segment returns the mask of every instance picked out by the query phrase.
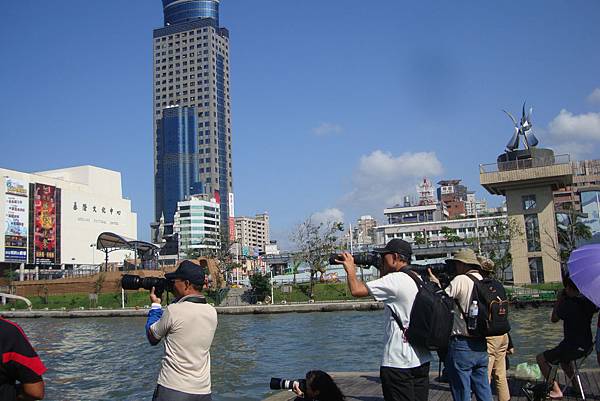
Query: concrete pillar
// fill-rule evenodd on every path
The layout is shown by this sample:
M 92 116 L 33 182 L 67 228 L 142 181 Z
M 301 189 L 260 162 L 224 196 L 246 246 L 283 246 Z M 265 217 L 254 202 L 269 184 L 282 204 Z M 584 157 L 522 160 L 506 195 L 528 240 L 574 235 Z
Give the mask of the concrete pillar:
M 39 281 L 39 266 L 36 265 L 34 270 L 34 274 L 36 282 L 38 279 Z
M 19 269 L 19 281 L 24 281 L 25 269 L 25 264 L 23 263 L 21 263 Z

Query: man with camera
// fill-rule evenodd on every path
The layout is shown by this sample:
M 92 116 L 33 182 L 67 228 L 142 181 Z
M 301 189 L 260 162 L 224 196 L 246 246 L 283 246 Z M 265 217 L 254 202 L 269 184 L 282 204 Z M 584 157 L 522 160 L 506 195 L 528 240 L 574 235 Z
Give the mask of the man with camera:
M 474 251 L 470 249 L 461 249 L 454 254 L 452 259 L 446 261 L 455 271 L 457 275 L 446 289 L 447 294 L 456 300 L 461 313 L 456 314 L 455 322 L 449 344 L 445 365 L 447 369 L 451 392 L 454 401 L 470 401 L 472 390 L 475 394 L 477 401 L 492 401 L 491 387 L 488 377 L 488 357 L 486 337 L 477 337 L 470 335 L 464 316 L 469 314 L 474 288 L 474 281 L 467 274 L 479 280 L 483 279 L 481 272 L 481 266 Z
M 161 306 L 161 300 L 156 296 L 154 286 L 150 294 L 152 305 L 146 325 L 146 334 L 151 345 L 157 345 L 163 338 L 165 345 L 165 355 L 162 360 L 153 401 L 211 401 L 210 348 L 217 325 L 217 314 L 215 308 L 207 304 L 202 292 L 205 280 L 205 273 L 201 267 L 190 261 L 185 261 L 180 264 L 175 272 L 165 274 L 165 278 L 171 282 L 172 291 L 176 297 L 175 301 L 163 310 Z
M 427 349 L 414 346 L 407 341 L 402 330 L 393 316 L 392 312 L 402 321 L 404 327 L 408 327 L 410 314 L 418 291 L 416 283 L 409 275 L 404 273 L 409 265 L 413 251 L 409 243 L 400 239 L 391 239 L 384 248 L 375 250 L 381 254 L 383 264 L 380 268 L 380 278 L 366 283 L 359 280 L 356 273 L 356 266 L 352 254 L 345 252 L 340 255 L 336 261 L 342 264 L 347 274 L 348 286 L 353 296 L 358 297 L 372 296 L 385 304 L 384 352 L 380 370 L 383 394 L 385 401 L 427 401 L 429 389 L 429 368 L 432 355 Z

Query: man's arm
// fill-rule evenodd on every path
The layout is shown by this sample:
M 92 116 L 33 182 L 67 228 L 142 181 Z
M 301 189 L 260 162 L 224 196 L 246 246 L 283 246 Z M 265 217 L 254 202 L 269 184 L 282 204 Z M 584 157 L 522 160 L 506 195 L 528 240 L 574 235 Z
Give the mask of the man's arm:
M 559 293 L 558 298 L 554 306 L 551 317 L 551 323 L 555 323 L 561 320 L 560 314 L 559 310 L 561 305 L 565 298 L 565 294 L 564 289 Z
M 152 325 L 160 320 L 163 314 L 161 303 L 161 299 L 155 295 L 155 288 L 153 287 L 150 293 L 150 299 L 152 303 L 151 309 L 148 314 L 146 325 L 145 324 L 147 338 L 150 344 L 154 346 L 160 342 L 160 338 L 156 338 L 153 333 L 151 329 Z
M 45 385 L 43 380 L 38 382 L 32 383 L 23 383 L 17 387 L 17 401 L 27 401 L 42 400 L 45 395 Z
M 342 258 L 338 261 L 342 263 L 346 272 L 348 285 L 348 286 L 353 297 L 366 297 L 370 295 L 368 288 L 363 281 L 358 280 L 356 273 L 356 268 L 352 254 L 345 252 L 341 254 Z

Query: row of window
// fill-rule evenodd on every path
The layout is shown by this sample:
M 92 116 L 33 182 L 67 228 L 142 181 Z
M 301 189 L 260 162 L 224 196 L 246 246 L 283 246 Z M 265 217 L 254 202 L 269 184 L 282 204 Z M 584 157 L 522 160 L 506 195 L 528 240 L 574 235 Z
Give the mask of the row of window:
M 206 33 L 210 32 L 214 34 L 217 31 L 211 27 L 209 28 L 204 28 L 193 31 L 184 32 L 172 35 L 160 37 L 155 39 L 155 43 L 158 44 L 162 42 L 172 42 L 174 39 L 177 46 L 180 42 L 176 40 L 180 38 L 183 44 L 187 43 L 188 39 L 190 43 L 196 40 L 205 39 L 203 40 L 208 40 L 209 36 L 207 35 L 202 35 L 202 33 Z M 221 40 L 220 37 L 216 37 L 218 43 L 227 46 L 226 40 Z M 187 39 L 183 39 L 184 38 L 189 38 Z

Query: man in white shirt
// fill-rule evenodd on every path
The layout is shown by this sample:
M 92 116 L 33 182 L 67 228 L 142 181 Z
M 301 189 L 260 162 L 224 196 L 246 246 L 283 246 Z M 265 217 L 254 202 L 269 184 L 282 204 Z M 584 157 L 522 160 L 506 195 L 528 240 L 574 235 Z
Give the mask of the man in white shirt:
M 384 248 L 375 250 L 382 254 L 383 264 L 380 268 L 380 278 L 376 280 L 365 283 L 357 279 L 355 262 L 351 254 L 344 252 L 337 261 L 343 264 L 347 274 L 348 286 L 353 296 L 358 297 L 372 296 L 385 304 L 384 313 L 384 334 L 385 346 L 380 371 L 383 393 L 385 401 L 427 401 L 429 388 L 429 369 L 432 358 L 431 354 L 427 349 L 415 347 L 407 342 L 403 332 L 396 322 L 392 315 L 391 310 L 401 319 L 404 327 L 409 327 L 410 323 L 409 319 L 413 304 L 418 291 L 417 285 L 409 275 L 402 272 L 408 266 L 411 259 L 412 251 L 410 244 L 400 239 L 391 239 Z
M 154 294 L 154 287 L 150 294 L 152 305 L 146 325 L 146 333 L 150 344 L 157 345 L 164 337 L 165 349 L 153 401 L 211 401 L 210 348 L 217 326 L 217 314 L 215 308 L 207 304 L 202 294 L 205 278 L 204 269 L 190 261 L 185 261 L 180 264 L 175 272 L 166 274 L 165 278 L 172 281 L 172 291 L 178 300 L 167 306 L 163 312 L 160 299 Z

